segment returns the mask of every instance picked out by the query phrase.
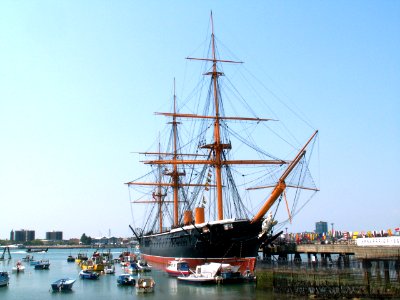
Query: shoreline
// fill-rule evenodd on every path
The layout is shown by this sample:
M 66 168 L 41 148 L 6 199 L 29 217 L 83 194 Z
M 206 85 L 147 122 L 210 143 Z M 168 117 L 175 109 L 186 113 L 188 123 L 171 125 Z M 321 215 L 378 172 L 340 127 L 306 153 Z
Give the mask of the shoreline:
M 130 245 L 103 245 L 99 246 L 93 245 L 51 245 L 47 246 L 25 246 L 18 249 L 36 249 L 34 250 L 41 249 L 105 249 L 124 248 L 129 248 L 132 246 Z

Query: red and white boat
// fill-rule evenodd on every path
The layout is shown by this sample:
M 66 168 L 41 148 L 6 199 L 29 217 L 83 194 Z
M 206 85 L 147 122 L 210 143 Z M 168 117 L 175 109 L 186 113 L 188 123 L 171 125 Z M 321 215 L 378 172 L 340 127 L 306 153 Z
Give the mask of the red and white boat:
M 166 271 L 168 274 L 168 275 L 176 277 L 181 276 L 186 276 L 190 275 L 191 272 L 190 271 L 188 262 L 185 261 L 181 259 L 176 259 L 168 262 L 168 266 L 166 267 Z

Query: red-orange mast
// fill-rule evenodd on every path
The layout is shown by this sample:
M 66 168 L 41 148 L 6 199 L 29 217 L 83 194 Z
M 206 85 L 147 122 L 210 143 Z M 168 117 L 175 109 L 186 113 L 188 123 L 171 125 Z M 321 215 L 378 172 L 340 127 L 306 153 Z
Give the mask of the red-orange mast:
M 223 220 L 223 210 L 222 187 L 221 160 L 221 154 L 222 150 L 220 136 L 219 104 L 217 81 L 219 74 L 217 71 L 217 65 L 215 49 L 215 43 L 213 21 L 212 14 L 211 12 L 212 44 L 212 48 L 213 66 L 212 77 L 214 89 L 214 100 L 215 110 L 214 133 L 214 140 L 215 148 L 214 146 L 215 164 L 215 168 L 217 191 L 217 204 L 218 220 Z
M 174 203 L 174 225 L 177 226 L 178 224 L 178 181 L 179 177 L 178 173 L 177 164 L 173 164 L 173 170 L 174 176 L 172 177 L 173 179 L 173 191 L 174 197 L 173 195 Z M 177 158 L 177 127 L 176 116 L 174 116 L 173 119 L 173 129 L 174 143 L 174 147 L 173 151 L 174 153 L 173 158 L 176 162 Z M 175 78 L 174 80 L 174 113 L 176 113 L 176 102 L 175 83 Z
M 260 221 L 278 198 L 285 190 L 286 186 L 285 180 L 299 162 L 305 153 L 306 149 L 308 145 L 316 135 L 319 131 L 315 131 L 314 133 L 300 151 L 294 159 L 288 166 L 285 171 L 279 179 L 277 184 L 271 193 L 270 197 L 267 200 L 258 212 L 252 219 L 251 223 L 254 223 Z
M 173 225 L 178 227 L 179 223 L 179 201 L 178 197 L 179 187 L 179 177 L 186 174 L 178 171 L 178 165 L 177 160 L 178 160 L 177 137 L 177 126 L 179 123 L 176 119 L 177 114 L 176 111 L 176 101 L 175 82 L 174 78 L 174 104 L 173 102 L 174 107 L 174 111 L 172 115 L 172 122 L 171 122 L 173 129 L 173 150 L 172 154 L 173 154 L 172 160 L 173 170 L 170 172 L 166 172 L 165 175 L 171 176 L 172 181 L 171 186 L 173 190 Z
M 300 160 L 304 152 L 305 146 L 292 162 L 280 160 L 223 160 L 223 150 L 231 149 L 231 143 L 224 144 L 221 140 L 221 120 L 231 120 L 254 121 L 258 122 L 263 121 L 270 121 L 274 119 L 267 119 L 244 117 L 232 117 L 220 115 L 220 103 L 218 87 L 218 78 L 224 74 L 218 71 L 217 67 L 217 63 L 243 63 L 236 61 L 217 59 L 216 54 L 215 38 L 212 12 L 211 14 L 211 26 L 212 58 L 193 58 L 189 57 L 186 59 L 207 61 L 212 62 L 212 70 L 204 75 L 211 75 L 213 91 L 214 105 L 214 115 L 201 115 L 178 113 L 176 111 L 175 80 L 174 83 L 174 113 L 155 113 L 162 115 L 172 117 L 173 133 L 173 148 L 172 159 L 163 159 L 144 161 L 145 164 L 166 165 L 173 165 L 172 171 L 163 173 L 172 177 L 171 183 L 160 183 L 159 186 L 171 186 L 173 190 L 174 216 L 174 225 L 178 227 L 179 213 L 179 207 L 178 192 L 180 186 L 202 186 L 202 184 L 179 184 L 179 176 L 186 174 L 178 172 L 178 165 L 190 164 L 188 165 L 208 164 L 214 166 L 215 171 L 217 206 L 217 216 L 218 220 L 223 220 L 224 216 L 222 187 L 223 189 L 222 174 L 222 167 L 227 165 L 262 164 L 289 164 L 287 169 L 267 202 L 259 212 L 253 219 L 252 222 L 258 221 L 263 217 L 265 213 L 284 190 L 286 188 L 285 179 Z M 210 159 L 191 160 L 182 158 L 178 159 L 177 138 L 177 117 L 185 118 L 204 119 L 213 119 L 214 124 L 213 143 L 201 146 L 201 148 L 211 150 L 213 155 Z M 150 185 L 155 185 L 151 183 L 130 182 L 127 184 Z M 306 145 L 312 140 L 316 133 L 309 140 Z M 193 156 L 202 156 L 197 154 Z
M 178 168 L 177 164 L 173 164 L 172 181 L 173 192 L 174 212 L 174 225 L 177 226 L 179 218 L 178 214 L 179 208 L 178 196 L 179 186 L 178 187 L 179 181 L 179 176 L 184 174 L 178 172 Z M 173 160 L 176 161 L 177 159 L 177 126 L 178 122 L 176 120 L 176 115 L 174 115 L 172 123 L 173 127 Z M 177 114 L 176 113 L 176 101 L 175 82 L 175 78 L 174 81 L 174 114 Z

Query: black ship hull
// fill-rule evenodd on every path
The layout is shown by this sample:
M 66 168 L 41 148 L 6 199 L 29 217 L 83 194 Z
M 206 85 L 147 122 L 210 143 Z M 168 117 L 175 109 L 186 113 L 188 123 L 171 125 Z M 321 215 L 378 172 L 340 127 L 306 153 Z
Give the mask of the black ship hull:
M 254 270 L 259 247 L 263 241 L 262 235 L 261 222 L 252 223 L 248 220 L 224 220 L 205 224 L 191 225 L 177 228 L 165 233 L 141 236 L 140 241 L 140 246 L 142 257 L 149 261 L 157 263 L 166 264 L 170 259 L 181 258 L 188 262 L 191 267 L 207 262 L 219 262 L 230 263 L 234 265 L 240 265 L 242 270 Z

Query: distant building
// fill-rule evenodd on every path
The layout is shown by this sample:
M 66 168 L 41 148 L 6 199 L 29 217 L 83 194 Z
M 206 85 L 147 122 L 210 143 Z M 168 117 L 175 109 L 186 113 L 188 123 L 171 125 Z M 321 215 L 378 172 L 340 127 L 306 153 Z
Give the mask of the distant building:
M 46 232 L 46 240 L 51 241 L 62 241 L 63 239 L 63 232 L 61 231 L 54 231 L 50 232 Z
M 20 229 L 22 230 L 11 231 L 10 236 L 10 240 L 16 242 L 16 243 L 21 242 L 21 243 L 30 241 L 35 240 L 35 231 L 33 230 L 28 230 Z
M 318 221 L 320 222 L 316 222 L 316 227 L 315 232 L 318 234 L 328 233 L 328 223 L 323 221 Z
M 69 244 L 72 245 L 79 245 L 80 243 L 80 239 L 76 238 L 73 238 L 69 239 Z

